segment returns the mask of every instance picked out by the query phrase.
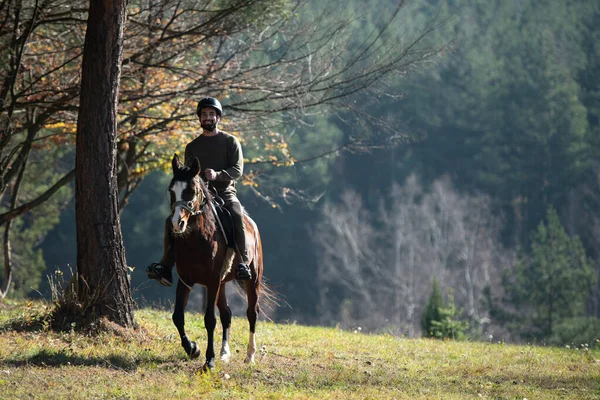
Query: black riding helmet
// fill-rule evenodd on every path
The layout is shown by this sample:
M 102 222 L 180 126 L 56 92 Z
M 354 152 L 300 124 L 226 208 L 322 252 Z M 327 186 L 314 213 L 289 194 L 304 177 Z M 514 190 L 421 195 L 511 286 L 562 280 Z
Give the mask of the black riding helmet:
M 221 103 L 216 99 L 212 97 L 206 97 L 198 102 L 197 109 L 197 115 L 200 116 L 201 110 L 201 109 L 206 107 L 210 107 L 214 108 L 219 116 L 221 117 L 223 112 L 222 109 Z

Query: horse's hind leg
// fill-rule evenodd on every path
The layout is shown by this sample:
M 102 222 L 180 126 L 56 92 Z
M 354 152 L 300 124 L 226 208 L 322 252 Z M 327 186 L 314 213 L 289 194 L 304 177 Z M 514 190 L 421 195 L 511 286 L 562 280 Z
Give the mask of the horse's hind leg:
M 256 350 L 256 344 L 255 333 L 256 323 L 259 311 L 258 300 L 257 283 L 253 281 L 246 281 L 246 290 L 248 303 L 247 314 L 247 318 L 249 322 L 249 339 L 247 351 L 247 356 L 245 360 L 246 363 L 253 363 Z
M 172 315 L 172 319 L 179 333 L 181 339 L 181 343 L 184 349 L 190 358 L 197 358 L 201 352 L 195 342 L 189 339 L 185 332 L 185 318 L 184 314 L 191 290 L 187 287 L 179 280 L 177 285 L 176 294 L 175 308 Z
M 232 317 L 231 309 L 228 306 L 225 289 L 225 283 L 223 283 L 219 292 L 218 300 L 217 305 L 219 309 L 220 318 L 223 330 L 223 336 L 220 357 L 223 362 L 228 362 L 231 356 L 229 344 L 229 335 Z

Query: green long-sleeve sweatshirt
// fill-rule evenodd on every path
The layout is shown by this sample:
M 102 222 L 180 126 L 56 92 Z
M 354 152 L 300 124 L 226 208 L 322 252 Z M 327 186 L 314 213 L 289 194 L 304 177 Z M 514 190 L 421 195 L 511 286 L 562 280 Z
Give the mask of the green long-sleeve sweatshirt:
M 216 171 L 217 178 L 209 184 L 216 189 L 219 194 L 229 193 L 236 195 L 235 181 L 241 177 L 243 173 L 243 155 L 240 143 L 236 137 L 228 133 L 219 130 L 215 136 L 209 136 L 201 135 L 187 145 L 185 151 L 185 164 L 190 167 L 195 157 L 199 159 L 201 166 L 201 175 L 205 180 L 204 170 L 210 168 Z

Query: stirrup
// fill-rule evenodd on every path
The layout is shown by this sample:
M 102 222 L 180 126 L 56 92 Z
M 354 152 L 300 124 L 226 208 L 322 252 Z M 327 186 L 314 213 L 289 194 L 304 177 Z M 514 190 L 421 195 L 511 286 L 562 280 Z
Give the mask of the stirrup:
M 172 285 L 172 273 L 170 268 L 159 263 L 153 263 L 149 266 L 148 266 L 146 271 L 149 279 L 157 280 L 161 284 L 167 287 Z
M 235 279 L 241 281 L 246 280 L 250 280 L 252 277 L 251 271 L 249 266 L 245 263 L 241 262 L 237 265 L 236 270 Z

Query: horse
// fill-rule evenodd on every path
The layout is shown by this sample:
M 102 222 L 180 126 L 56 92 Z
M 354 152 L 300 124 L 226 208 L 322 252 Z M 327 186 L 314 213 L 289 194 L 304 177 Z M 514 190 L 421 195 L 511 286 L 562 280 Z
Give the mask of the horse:
M 172 240 L 175 263 L 179 279 L 177 284 L 175 305 L 172 319 L 179 333 L 184 350 L 191 359 L 198 358 L 200 350 L 196 343 L 186 336 L 184 312 L 194 283 L 207 287 L 207 303 L 204 319 L 207 336 L 204 370 L 211 370 L 215 367 L 214 332 L 216 326 L 215 303 L 219 310 L 223 333 L 220 357 L 224 363 L 230 360 L 229 335 L 232 313 L 228 305 L 225 288 L 227 282 L 234 280 L 235 276 L 233 261 L 239 262 L 239 256 L 227 243 L 223 232 L 217 228 L 212 195 L 200 176 L 201 168 L 200 161 L 196 157 L 191 167 L 183 166 L 176 153 L 172 161 L 173 177 L 169 185 L 170 200 L 172 212 Z M 256 223 L 244 211 L 244 217 L 249 258 L 249 266 L 252 272 L 251 280 L 238 283 L 245 289 L 248 305 L 246 313 L 250 332 L 245 363 L 253 363 L 256 349 L 255 333 L 256 323 L 259 312 L 258 302 L 262 287 L 263 266 L 262 243 Z

